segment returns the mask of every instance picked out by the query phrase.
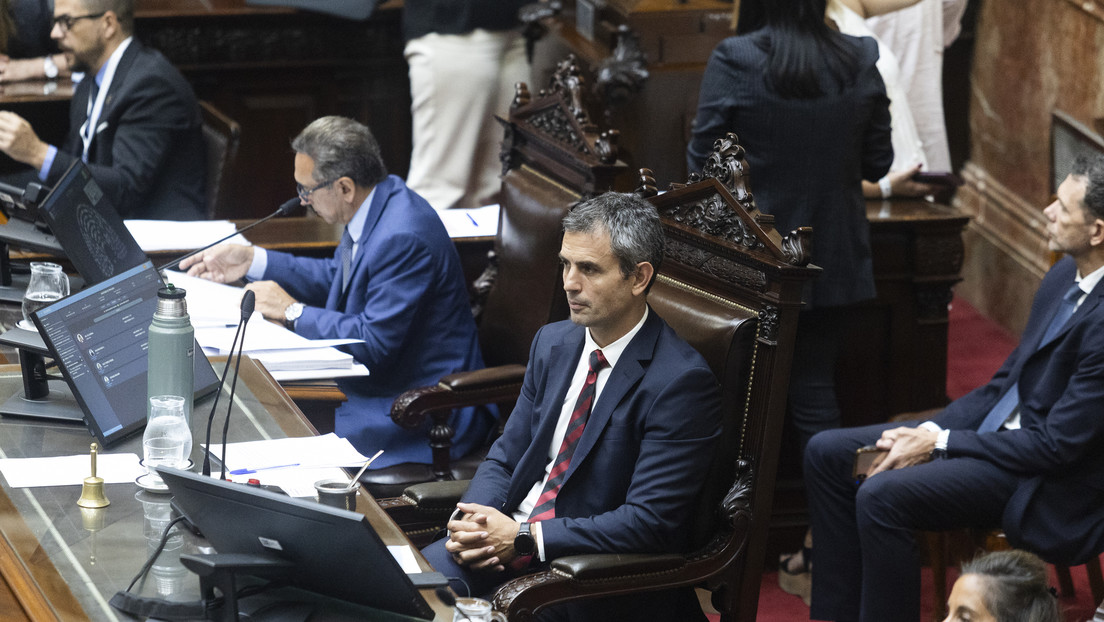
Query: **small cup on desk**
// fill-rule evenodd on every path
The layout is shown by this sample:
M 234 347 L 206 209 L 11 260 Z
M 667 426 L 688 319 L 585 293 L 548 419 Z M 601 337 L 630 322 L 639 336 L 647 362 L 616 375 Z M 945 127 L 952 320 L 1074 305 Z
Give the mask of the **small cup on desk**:
M 484 599 L 472 597 L 462 597 L 456 599 L 455 610 L 453 620 L 455 622 L 505 622 L 506 618 L 502 613 L 493 611 L 491 603 Z
M 348 480 L 330 479 L 317 481 L 314 485 L 317 493 L 318 500 L 321 504 L 348 510 L 355 510 L 357 492 L 360 488 L 359 482 L 354 482 L 350 489 Z

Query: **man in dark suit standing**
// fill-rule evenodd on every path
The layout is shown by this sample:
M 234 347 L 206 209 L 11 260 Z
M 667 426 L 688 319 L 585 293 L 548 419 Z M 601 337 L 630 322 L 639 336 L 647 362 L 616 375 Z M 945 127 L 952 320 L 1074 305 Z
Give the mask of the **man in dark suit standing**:
M 716 379 L 702 357 L 649 308 L 645 299 L 663 256 L 663 232 L 656 209 L 636 196 L 608 193 L 576 206 L 564 219 L 560 257 L 571 320 L 546 325 L 534 339 L 520 397 L 502 435 L 479 468 L 449 526 L 450 536 L 425 548 L 427 560 L 448 577 L 463 577 L 474 594 L 485 594 L 512 577 L 543 567 L 559 556 L 590 553 L 656 553 L 685 551 L 689 514 L 711 460 L 720 425 L 719 398 Z M 704 619 L 691 590 L 675 590 L 555 607 L 549 614 L 574 621 L 623 619 L 685 620 Z
M 145 46 L 133 38 L 133 0 L 55 0 L 52 34 L 74 72 L 85 72 L 70 101 L 70 129 L 64 145 L 59 148 L 41 141 L 28 121 L 9 111 L 0 112 L 0 150 L 15 160 L 34 167 L 40 179 L 53 186 L 77 157 L 86 161 L 95 179 L 124 218 L 192 220 L 205 218 L 206 161 L 198 104 L 190 85 L 160 53 Z
M 256 296 L 256 307 L 266 318 L 281 321 L 298 334 L 311 339 L 357 339 L 362 341 L 342 347 L 370 370 L 368 377 L 337 379 L 348 400 L 336 410 L 335 431 L 366 454 L 387 450 L 372 466 L 380 468 L 406 462 L 432 464 L 431 451 L 424 431 L 400 428 L 389 417 L 392 402 L 404 390 L 434 384 L 444 375 L 483 367 L 479 345 L 458 254 L 437 213 L 399 178 L 388 174 L 375 139 L 367 127 L 351 119 L 329 115 L 312 122 L 291 142 L 295 155 L 294 174 L 301 200 L 327 222 L 345 224 L 345 231 L 333 258 L 307 258 L 245 245 L 222 244 L 180 263 L 192 275 L 226 283 L 245 277 Z M 452 458 L 459 458 L 485 442 L 494 418 L 487 412 L 469 408 L 454 414 L 450 422 L 454 430 Z
M 1067 254 L 1044 276 L 1019 345 L 988 383 L 952 403 L 930 420 L 916 426 L 880 425 L 823 432 L 813 437 L 805 454 L 805 473 L 815 545 L 811 616 L 812 620 L 917 621 L 919 613 L 919 566 L 914 539 L 915 531 L 1000 526 L 1014 546 L 1035 552 L 1052 563 L 1081 564 L 1104 550 L 1104 347 L 1104 210 L 1104 158 L 1079 159 L 1057 191 L 1057 199 L 1045 209 L 1050 250 Z M 857 448 L 873 443 L 886 452 L 859 486 L 850 473 Z

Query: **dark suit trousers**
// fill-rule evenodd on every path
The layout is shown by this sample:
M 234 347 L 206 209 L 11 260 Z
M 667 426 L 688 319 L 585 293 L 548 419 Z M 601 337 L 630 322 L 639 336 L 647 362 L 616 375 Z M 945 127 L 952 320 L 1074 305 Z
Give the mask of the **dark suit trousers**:
M 900 422 L 827 431 L 813 437 L 805 453 L 805 480 L 810 509 L 814 546 L 811 620 L 885 622 L 918 620 L 920 604 L 920 570 L 915 531 L 938 531 L 968 527 L 991 528 L 1000 524 L 1002 511 L 1021 479 L 989 463 L 971 458 L 944 459 L 879 474 L 856 486 L 852 476 L 855 449 L 875 442 L 884 430 L 901 426 Z
M 536 618 L 539 622 L 610 622 L 614 620 L 656 620 L 685 622 L 706 621 L 692 588 L 683 588 L 563 604 L 543 609 Z M 483 572 L 473 572 L 464 567 L 457 565 L 444 548 L 445 539 L 440 539 L 423 549 L 422 553 L 434 568 L 450 579 L 460 577 L 467 583 L 472 595 L 489 599 L 501 584 L 519 575 L 515 572 L 508 570 L 503 573 Z M 461 596 L 466 595 L 465 588 L 456 581 L 449 585 Z M 546 565 L 535 570 L 548 569 Z

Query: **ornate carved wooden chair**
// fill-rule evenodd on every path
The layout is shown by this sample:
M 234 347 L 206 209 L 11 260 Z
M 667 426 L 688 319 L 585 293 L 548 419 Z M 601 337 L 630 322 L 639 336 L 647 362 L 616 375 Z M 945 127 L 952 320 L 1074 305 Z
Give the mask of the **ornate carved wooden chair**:
M 213 218 L 222 213 L 219 208 L 225 207 L 226 202 L 223 198 L 224 188 L 228 186 L 227 181 L 235 165 L 242 127 L 238 123 L 224 114 L 209 102 L 200 101 L 202 116 L 202 130 L 207 160 L 207 185 L 205 193 L 207 205 L 207 218 Z
M 657 195 L 649 172 L 643 170 L 641 190 L 659 209 L 667 235 L 667 254 L 648 299 L 652 308 L 705 357 L 721 383 L 724 414 L 723 438 L 700 499 L 693 531 L 695 549 L 684 555 L 619 554 L 570 556 L 552 561 L 550 570 L 525 576 L 504 584 L 494 597 L 495 606 L 513 620 L 528 620 L 544 606 L 565 601 L 690 585 L 708 588 L 723 620 L 751 620 L 755 618 L 795 330 L 803 286 L 818 270 L 808 266 L 810 233 L 806 228 L 784 237 L 773 229 L 773 218 L 756 210 L 746 183 L 747 165 L 733 135 L 719 141 L 704 178 Z M 423 542 L 432 538 L 430 515 L 451 510 L 466 486 L 461 482 L 423 484 L 409 488 L 402 498 L 381 501 L 393 516 Z
M 438 385 L 407 392 L 396 401 L 391 412 L 394 423 L 410 429 L 428 428 L 434 459 L 432 467 L 409 464 L 368 472 L 360 480 L 376 497 L 396 496 L 414 482 L 471 478 L 486 450 L 454 464 L 449 459 L 452 432 L 447 420 L 454 408 L 505 401 L 507 413 L 519 388 L 532 339 L 538 329 L 549 321 L 566 318 L 568 313 L 559 275 L 558 257 L 561 235 L 560 221 L 569 208 L 581 198 L 613 188 L 617 176 L 628 171 L 617 159 L 616 131 L 598 132 L 582 102 L 582 80 L 571 57 L 561 63 L 548 89 L 532 98 L 526 85 L 519 82 L 507 121 L 499 119 L 505 130 L 501 156 L 503 167 L 500 219 L 491 265 L 477 283 L 473 311 L 477 315 L 481 347 L 487 369 L 444 377 Z

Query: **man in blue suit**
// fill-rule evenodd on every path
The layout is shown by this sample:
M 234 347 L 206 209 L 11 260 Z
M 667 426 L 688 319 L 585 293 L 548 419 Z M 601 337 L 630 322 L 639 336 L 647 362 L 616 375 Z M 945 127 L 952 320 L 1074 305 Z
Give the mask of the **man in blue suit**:
M 512 577 L 546 567 L 554 557 L 590 553 L 655 553 L 683 551 L 688 547 L 686 526 L 721 428 L 717 382 L 703 358 L 646 305 L 646 296 L 663 256 L 663 233 L 655 207 L 635 196 L 608 193 L 576 206 L 565 218 L 560 258 L 571 319 L 542 327 L 534 339 L 520 397 L 504 431 L 477 472 L 449 526 L 450 536 L 425 548 L 426 559 L 447 577 L 462 577 L 474 594 L 485 594 Z M 632 619 L 679 620 L 704 619 L 691 589 L 666 591 L 557 607 L 545 615 L 572 620 Z
M 297 333 L 311 339 L 355 338 L 362 341 L 343 347 L 369 369 L 369 377 L 337 380 L 349 400 L 336 411 L 335 431 L 364 453 L 387 450 L 373 465 L 375 469 L 406 462 L 431 464 L 431 452 L 424 432 L 401 429 L 388 417 L 394 397 L 411 388 L 435 384 L 443 375 L 483 367 L 457 251 L 435 211 L 396 176 L 388 176 L 375 139 L 367 127 L 349 118 L 330 116 L 313 121 L 291 144 L 296 153 L 294 173 L 301 201 L 329 223 L 345 223 L 345 233 L 333 258 L 314 259 L 242 245 L 220 245 L 180 264 L 191 274 L 224 283 L 246 278 L 256 297 L 256 308 L 267 318 L 284 322 Z M 493 422 L 488 412 L 466 408 L 453 417 L 453 458 L 459 458 L 484 442 Z
M 805 473 L 815 545 L 811 617 L 816 620 L 915 621 L 919 618 L 920 580 L 914 534 L 918 529 L 935 531 L 966 527 L 1002 527 L 1012 545 L 1035 552 L 1052 563 L 1081 564 L 1104 550 L 1104 286 L 1099 284 L 1104 275 L 1104 158 L 1079 159 L 1057 192 L 1057 199 L 1045 209 L 1050 250 L 1067 254 L 1043 278 L 1019 345 L 989 383 L 956 400 L 930 420 L 915 426 L 880 425 L 824 432 L 813 437 L 805 454 Z M 851 474 L 856 448 L 875 443 L 885 454 L 860 486 Z

